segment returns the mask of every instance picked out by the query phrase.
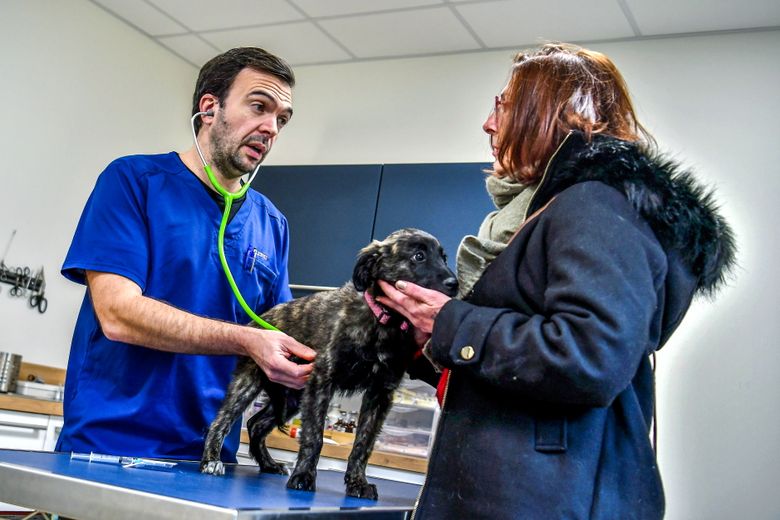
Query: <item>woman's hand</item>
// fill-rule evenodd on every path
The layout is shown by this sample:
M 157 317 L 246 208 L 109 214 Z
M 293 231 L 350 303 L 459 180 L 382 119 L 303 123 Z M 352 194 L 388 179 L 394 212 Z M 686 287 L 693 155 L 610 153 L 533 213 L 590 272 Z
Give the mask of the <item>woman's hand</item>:
M 411 282 L 399 281 L 394 286 L 382 280 L 378 280 L 380 287 L 385 294 L 376 298 L 378 302 L 400 313 L 407 318 L 414 328 L 415 339 L 419 345 L 423 345 L 431 336 L 435 319 L 440 310 L 451 298 L 443 293 L 433 290 L 424 288 Z

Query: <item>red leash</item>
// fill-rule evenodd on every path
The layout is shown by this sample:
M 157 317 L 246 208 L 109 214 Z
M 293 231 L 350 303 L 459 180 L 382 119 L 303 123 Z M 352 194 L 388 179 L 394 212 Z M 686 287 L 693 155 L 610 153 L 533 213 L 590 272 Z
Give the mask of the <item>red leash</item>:
M 440 407 L 443 405 L 443 401 L 449 375 L 450 370 L 445 367 L 442 371 L 441 377 L 437 386 L 436 391 L 436 396 L 439 403 Z

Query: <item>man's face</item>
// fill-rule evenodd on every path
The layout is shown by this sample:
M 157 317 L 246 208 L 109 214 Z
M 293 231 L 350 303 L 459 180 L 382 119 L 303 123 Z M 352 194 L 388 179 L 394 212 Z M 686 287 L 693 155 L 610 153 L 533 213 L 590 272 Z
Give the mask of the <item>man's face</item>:
M 252 171 L 269 153 L 280 131 L 292 116 L 292 92 L 288 84 L 273 75 L 245 68 L 236 77 L 222 103 L 214 106 L 215 118 L 209 130 L 211 163 L 227 178 L 237 178 Z

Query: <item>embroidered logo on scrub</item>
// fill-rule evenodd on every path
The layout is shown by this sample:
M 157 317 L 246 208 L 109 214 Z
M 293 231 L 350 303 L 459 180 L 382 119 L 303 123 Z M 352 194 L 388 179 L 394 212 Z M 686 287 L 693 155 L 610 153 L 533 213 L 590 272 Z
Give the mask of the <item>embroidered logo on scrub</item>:
M 261 251 L 250 245 L 247 250 L 245 255 L 244 268 L 247 271 L 251 273 L 254 271 L 255 265 L 258 258 L 265 262 L 267 262 L 269 258 L 268 255 Z

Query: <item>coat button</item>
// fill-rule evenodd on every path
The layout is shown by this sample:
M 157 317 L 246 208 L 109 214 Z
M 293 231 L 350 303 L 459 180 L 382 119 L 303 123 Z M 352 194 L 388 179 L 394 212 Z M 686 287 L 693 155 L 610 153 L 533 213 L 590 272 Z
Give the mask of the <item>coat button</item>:
M 460 351 L 460 355 L 462 359 L 466 360 L 470 360 L 474 357 L 475 351 L 473 347 L 469 345 L 470 346 L 464 346 Z

